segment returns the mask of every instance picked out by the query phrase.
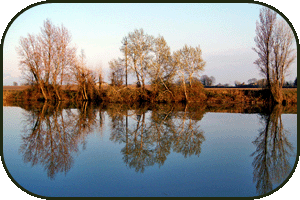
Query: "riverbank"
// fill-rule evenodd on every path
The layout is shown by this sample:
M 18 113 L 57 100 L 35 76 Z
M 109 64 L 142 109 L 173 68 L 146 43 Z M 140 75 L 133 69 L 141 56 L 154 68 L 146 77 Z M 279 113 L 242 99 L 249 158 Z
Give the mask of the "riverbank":
M 126 111 L 135 110 L 152 110 L 156 111 L 158 110 L 163 111 L 167 113 L 171 111 L 184 112 L 190 112 L 194 113 L 194 118 L 198 115 L 202 115 L 207 112 L 222 113 L 245 113 L 249 114 L 260 113 L 268 113 L 270 108 L 262 104 L 250 105 L 252 104 L 239 104 L 241 103 L 233 104 L 224 104 L 202 103 L 160 103 L 138 102 L 133 103 L 129 104 L 123 103 L 92 102 L 83 101 L 79 102 L 62 101 L 53 103 L 41 102 L 25 102 L 21 101 L 17 102 L 11 102 L 5 101 L 2 106 L 9 107 L 20 107 L 28 111 L 39 112 L 43 110 L 47 110 L 46 114 L 47 113 L 52 113 L 59 110 L 66 109 L 80 109 L 81 111 L 86 110 L 85 112 L 91 112 L 87 110 L 91 109 L 102 110 L 109 110 L 113 113 L 126 113 Z M 282 113 L 289 114 L 297 114 L 297 104 L 289 104 L 282 107 Z
M 258 104 L 261 104 L 265 102 L 267 96 L 266 91 L 260 88 L 205 88 L 206 94 L 208 98 L 207 99 L 208 102 L 220 103 L 224 103 L 228 102 L 235 103 Z M 282 89 L 283 95 L 283 99 L 286 105 L 287 104 L 297 104 L 297 88 L 284 88 Z
M 267 95 L 265 90 L 258 88 L 202 88 L 188 91 L 189 98 L 191 102 L 199 102 L 211 104 L 248 104 L 252 105 L 259 104 L 264 104 Z M 98 101 L 118 103 L 131 103 L 139 101 L 156 102 L 168 103 L 173 102 L 182 102 L 184 99 L 184 91 L 177 88 L 173 90 L 173 93 L 167 91 L 161 92 L 154 91 L 150 88 L 147 88 L 144 92 L 141 88 L 131 87 L 113 87 L 110 86 L 100 89 L 96 95 L 95 93 L 95 99 L 91 99 L 91 101 Z M 41 94 L 29 86 L 3 86 L 3 101 L 13 102 L 26 101 L 43 101 Z M 283 97 L 285 104 L 297 104 L 297 88 L 283 88 Z M 63 100 L 68 101 L 77 101 L 81 99 L 76 98 L 77 94 L 77 90 L 75 86 L 67 88 L 63 88 L 62 92 Z

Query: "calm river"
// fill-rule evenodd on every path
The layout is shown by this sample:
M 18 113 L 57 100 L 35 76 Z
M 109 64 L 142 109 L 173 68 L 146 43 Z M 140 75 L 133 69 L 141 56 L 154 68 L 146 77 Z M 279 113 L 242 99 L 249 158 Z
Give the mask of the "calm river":
M 189 104 L 135 105 L 130 106 L 119 104 L 97 105 L 82 103 L 74 106 L 60 104 L 56 105 L 45 104 L 16 106 L 3 106 L 3 154 L 6 168 L 13 179 L 26 190 L 37 195 L 49 197 L 66 196 L 70 197 L 127 196 L 158 196 L 241 197 L 249 197 L 262 195 L 271 191 L 282 184 L 289 175 L 295 164 L 297 153 L 297 109 L 290 109 L 280 106 L 270 109 L 219 108 Z

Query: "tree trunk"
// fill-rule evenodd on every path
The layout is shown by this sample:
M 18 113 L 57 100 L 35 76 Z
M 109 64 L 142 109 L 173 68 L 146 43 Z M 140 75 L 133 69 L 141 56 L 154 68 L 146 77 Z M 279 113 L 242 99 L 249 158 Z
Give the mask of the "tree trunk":
M 167 90 L 172 96 L 175 101 L 175 96 L 173 94 L 166 85 L 162 79 L 160 75 L 159 76 L 159 77 L 164 86 Z
M 271 92 L 272 98 L 275 104 L 281 104 L 283 99 L 282 94 L 282 88 L 280 86 L 278 81 L 274 82 L 276 83 L 271 84 Z
M 138 86 L 140 86 L 140 79 L 138 73 L 139 72 L 136 72 L 137 82 L 138 80 L 137 85 Z
M 126 77 L 126 88 L 128 85 L 128 81 L 127 83 L 128 77 L 128 68 L 127 53 L 127 43 L 126 41 L 125 54 L 125 64 L 126 70 L 125 71 L 126 75 L 125 73 Z
M 145 91 L 145 81 L 143 77 L 142 82 L 142 89 L 144 93 Z
M 58 100 L 61 101 L 61 98 L 59 92 L 57 88 L 57 86 L 55 86 L 55 90 Z
M 84 82 L 83 86 L 83 90 L 84 100 L 88 100 L 87 92 L 86 91 L 86 86 Z
M 48 100 L 45 89 L 43 84 L 39 84 L 40 86 L 40 88 L 42 92 L 43 96 L 46 102 Z
M 186 101 L 188 101 L 188 98 L 186 86 L 184 78 L 182 79 L 184 90 Z
M 190 74 L 189 79 L 190 79 L 189 82 L 190 83 L 190 87 L 192 87 L 192 74 Z

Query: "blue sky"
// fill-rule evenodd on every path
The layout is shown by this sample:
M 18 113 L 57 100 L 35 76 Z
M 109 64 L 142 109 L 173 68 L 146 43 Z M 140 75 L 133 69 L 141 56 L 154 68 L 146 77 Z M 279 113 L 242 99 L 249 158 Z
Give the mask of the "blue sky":
M 7 33 L 4 41 L 3 82 L 4 85 L 12 85 L 13 81 L 21 82 L 21 73 L 19 69 L 19 60 L 15 48 L 18 46 L 20 37 L 25 36 L 29 33 L 40 34 L 40 29 L 45 19 L 48 18 L 56 25 L 62 24 L 68 29 L 72 36 L 72 41 L 78 48 L 78 53 L 84 48 L 89 68 L 96 69 L 100 64 L 106 71 L 106 77 L 108 74 L 108 62 L 114 58 L 122 56 L 119 50 L 122 38 L 135 29 L 143 28 L 146 33 L 155 36 L 162 35 L 165 39 L 170 47 L 172 52 L 178 50 L 186 44 L 194 47 L 200 45 L 203 53 L 203 58 L 206 62 L 205 71 L 199 75 L 215 76 L 216 83 L 228 84 L 233 85 L 235 80 L 246 83 L 250 78 L 262 78 L 259 74 L 257 68 L 253 63 L 257 57 L 256 53 L 252 49 L 255 45 L 254 41 L 255 33 L 255 25 L 259 15 L 259 11 L 262 6 L 255 4 L 43 4 L 34 7 L 26 11 L 17 18 L 12 24 Z M 297 75 L 296 61 L 292 66 L 287 80 L 294 80 Z

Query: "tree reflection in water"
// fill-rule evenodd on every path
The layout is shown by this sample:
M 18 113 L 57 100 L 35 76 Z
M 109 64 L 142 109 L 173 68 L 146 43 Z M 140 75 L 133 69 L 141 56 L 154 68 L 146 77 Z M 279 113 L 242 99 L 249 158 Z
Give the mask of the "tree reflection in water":
M 147 119 L 146 112 L 148 111 L 148 107 L 143 107 L 139 109 L 128 111 L 118 109 L 110 112 L 108 109 L 108 113 L 111 117 L 111 140 L 120 143 L 125 143 L 125 147 L 121 151 L 124 161 L 130 168 L 134 168 L 136 172 L 144 172 L 145 168 L 153 165 L 157 163 L 160 166 L 162 166 L 170 153 L 171 149 L 178 153 L 182 153 L 185 157 L 193 155 L 199 155 L 201 151 L 201 144 L 204 140 L 203 131 L 201 131 L 197 122 L 202 119 L 192 119 L 192 114 L 187 111 L 187 105 L 185 105 L 184 111 L 174 111 L 174 105 L 170 105 L 163 108 L 153 108 L 149 117 Z M 128 120 L 133 121 L 128 128 Z
M 174 107 L 175 105 L 153 106 L 149 109 L 149 105 L 134 105 L 130 107 L 127 105 L 117 104 L 101 105 L 96 107 L 92 104 L 84 102 L 76 106 L 76 109 L 66 108 L 60 103 L 54 105 L 46 103 L 38 107 L 28 107 L 26 108 L 22 140 L 20 151 L 23 155 L 24 161 L 34 165 L 39 164 L 43 165 L 49 177 L 54 180 L 56 173 L 68 173 L 74 162 L 73 157 L 74 153 L 79 151 L 80 146 L 85 150 L 86 142 L 86 136 L 90 133 L 96 131 L 102 133 L 104 125 L 104 117 L 106 112 L 109 117 L 110 123 L 110 140 L 124 145 L 121 151 L 124 161 L 130 168 L 134 168 L 136 172 L 144 172 L 145 168 L 153 165 L 157 163 L 159 167 L 163 165 L 172 148 L 175 152 L 185 155 L 183 156 L 199 155 L 201 151 L 201 144 L 204 140 L 203 131 L 201 131 L 198 123 L 202 118 L 204 113 L 204 109 L 189 111 L 187 105 L 183 105 Z
M 137 105 L 126 105 L 118 104 L 96 105 L 83 102 L 72 109 L 61 104 L 52 105 L 46 103 L 41 106 L 29 107 L 26 108 L 22 140 L 20 151 L 23 155 L 24 161 L 35 165 L 39 164 L 43 166 L 47 172 L 48 176 L 53 179 L 57 173 L 67 173 L 74 163 L 73 154 L 79 151 L 79 147 L 85 148 L 86 142 L 86 138 L 89 133 L 96 132 L 102 134 L 104 127 L 104 115 L 109 116 L 110 127 L 105 127 L 111 130 L 109 140 L 123 145 L 121 152 L 125 164 L 137 172 L 144 172 L 147 167 L 157 164 L 160 168 L 164 164 L 168 156 L 172 151 L 181 154 L 185 157 L 194 155 L 199 156 L 201 152 L 201 148 L 202 144 L 205 140 L 204 133 L 199 127 L 199 123 L 207 109 L 203 106 L 187 104 Z M 274 183 L 281 183 L 291 170 L 288 160 L 291 155 L 293 148 L 287 139 L 287 132 L 283 127 L 281 116 L 282 111 L 282 107 L 278 105 L 270 112 L 260 115 L 260 119 L 264 126 L 260 131 L 258 136 L 253 143 L 256 147 L 256 151 L 252 155 L 254 158 L 253 164 L 254 170 L 254 181 L 256 183 L 257 193 L 262 194 L 271 191 Z
M 291 170 L 291 167 L 288 160 L 291 155 L 293 148 L 291 144 L 287 139 L 287 134 L 288 132 L 284 129 L 281 117 L 282 111 L 282 105 L 277 105 L 269 112 L 261 115 L 260 121 L 264 126 L 264 128 L 260 130 L 258 136 L 253 143 L 256 147 L 256 151 L 251 155 L 255 157 L 253 163 L 254 171 L 254 176 L 253 180 L 256 184 L 257 193 L 261 195 L 271 191 L 274 183 L 280 184 L 284 179 L 286 179 Z
M 53 105 L 46 103 L 42 105 L 42 107 L 28 110 L 24 115 L 25 117 L 22 140 L 20 151 L 23 155 L 24 161 L 32 164 L 32 166 L 39 164 L 43 165 L 49 177 L 53 179 L 56 173 L 61 172 L 67 173 L 73 165 L 73 161 L 72 152 L 78 152 L 78 146 L 81 145 L 85 148 L 85 137 L 92 129 L 92 128 L 96 123 L 96 115 L 95 110 L 84 102 L 77 110 L 63 109 L 60 103 Z

